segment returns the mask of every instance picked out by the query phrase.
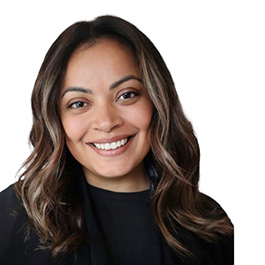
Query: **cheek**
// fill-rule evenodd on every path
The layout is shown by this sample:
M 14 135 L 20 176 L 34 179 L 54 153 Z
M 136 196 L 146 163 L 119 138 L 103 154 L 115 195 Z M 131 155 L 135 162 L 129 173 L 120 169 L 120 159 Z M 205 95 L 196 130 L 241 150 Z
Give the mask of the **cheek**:
M 70 152 L 73 156 L 78 161 L 80 150 L 80 144 L 82 140 L 82 138 L 84 134 L 84 128 L 82 128 L 82 123 L 75 119 L 72 119 L 68 117 L 69 118 L 62 119 L 62 122 L 64 129 L 66 137 L 66 144 Z
M 136 115 L 134 117 L 134 121 L 137 125 L 138 123 L 139 129 L 141 129 L 145 131 L 148 131 L 150 127 L 152 116 L 152 109 L 153 109 L 151 104 L 148 100 L 147 102 L 143 102 L 145 103 L 140 107 L 142 108 L 138 108 L 137 111 Z
M 62 119 L 62 123 L 65 133 L 67 141 L 67 142 L 72 141 L 77 141 L 81 139 L 84 134 L 85 134 L 86 130 L 85 126 L 86 124 L 79 119 L 68 117 L 66 117 Z

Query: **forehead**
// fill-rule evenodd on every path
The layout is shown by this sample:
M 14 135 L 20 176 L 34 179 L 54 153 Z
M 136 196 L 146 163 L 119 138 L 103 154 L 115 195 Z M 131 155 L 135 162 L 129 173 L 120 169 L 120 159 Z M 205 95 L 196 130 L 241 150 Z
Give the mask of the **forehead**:
M 103 60 L 107 63 L 110 61 L 122 61 L 135 64 L 135 59 L 132 51 L 130 47 L 114 39 L 107 39 L 103 38 L 103 39 L 98 40 L 94 43 L 89 45 L 85 44 L 79 47 L 73 54 L 70 58 L 68 63 L 68 67 L 75 63 L 86 62 L 88 65 L 89 63 L 94 64 Z
M 91 80 L 97 78 L 101 78 L 109 77 L 113 74 L 113 78 L 120 78 L 124 75 L 128 75 L 128 74 L 140 76 L 132 50 L 126 45 L 115 40 L 111 39 L 101 39 L 95 43 L 91 46 L 83 45 L 76 50 L 70 58 L 67 66 L 65 78 L 66 83 L 74 79 L 83 79 L 83 78 Z

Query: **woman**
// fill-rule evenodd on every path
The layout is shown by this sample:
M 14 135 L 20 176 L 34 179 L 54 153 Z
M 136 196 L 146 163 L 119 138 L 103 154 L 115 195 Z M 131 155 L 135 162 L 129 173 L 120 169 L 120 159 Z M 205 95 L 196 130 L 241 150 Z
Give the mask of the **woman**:
M 33 123 L 30 140 L 34 148 L 32 153 L 26 161 L 19 181 L 2 193 L 0 198 L 1 212 L 0 222 L 1 229 L 0 264 L 116 264 L 233 264 L 233 227 L 228 217 L 217 203 L 198 191 L 199 171 L 199 147 L 191 125 L 184 115 L 170 74 L 160 54 L 148 38 L 133 25 L 117 17 L 103 16 L 92 21 L 75 23 L 63 32 L 49 49 L 39 72 L 32 95 Z

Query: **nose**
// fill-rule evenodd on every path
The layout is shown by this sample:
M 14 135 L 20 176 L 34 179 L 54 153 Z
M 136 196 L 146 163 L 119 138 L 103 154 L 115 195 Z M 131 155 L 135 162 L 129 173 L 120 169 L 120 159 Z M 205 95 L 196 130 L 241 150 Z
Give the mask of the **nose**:
M 106 132 L 110 132 L 116 128 L 118 128 L 123 125 L 123 120 L 116 109 L 108 104 L 106 103 L 104 104 L 100 104 L 102 105 L 95 107 L 94 105 L 92 128 L 95 130 Z

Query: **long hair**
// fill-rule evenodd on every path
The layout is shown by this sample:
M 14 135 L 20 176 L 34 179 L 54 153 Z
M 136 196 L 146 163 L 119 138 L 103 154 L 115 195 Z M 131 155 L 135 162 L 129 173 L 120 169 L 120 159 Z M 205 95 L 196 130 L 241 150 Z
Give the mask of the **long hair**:
M 54 257 L 75 251 L 83 243 L 89 239 L 83 230 L 84 212 L 79 188 L 75 180 L 77 171 L 79 167 L 78 162 L 72 157 L 65 143 L 65 136 L 58 109 L 58 99 L 69 59 L 80 45 L 93 45 L 102 38 L 113 38 L 129 46 L 133 52 L 145 87 L 153 103 L 154 108 L 151 126 L 151 149 L 146 158 L 146 163 L 154 168 L 156 173 L 155 189 L 152 199 L 153 214 L 156 222 L 165 238 L 174 251 L 181 255 L 192 255 L 183 243 L 177 229 L 177 225 L 181 225 L 206 241 L 216 241 L 220 235 L 228 235 L 232 233 L 232 226 L 228 218 L 218 206 L 200 194 L 198 190 L 199 172 L 199 147 L 191 124 L 184 115 L 171 75 L 160 54 L 151 41 L 138 29 L 130 23 L 120 18 L 112 16 L 103 16 L 89 22 L 77 22 L 65 30 L 57 39 L 46 54 L 35 83 L 32 95 L 33 124 L 30 136 L 30 141 L 33 147 L 33 151 L 23 165 L 24 170 L 15 186 L 18 195 L 27 213 L 30 225 L 40 237 L 42 247 L 50 248 Z

